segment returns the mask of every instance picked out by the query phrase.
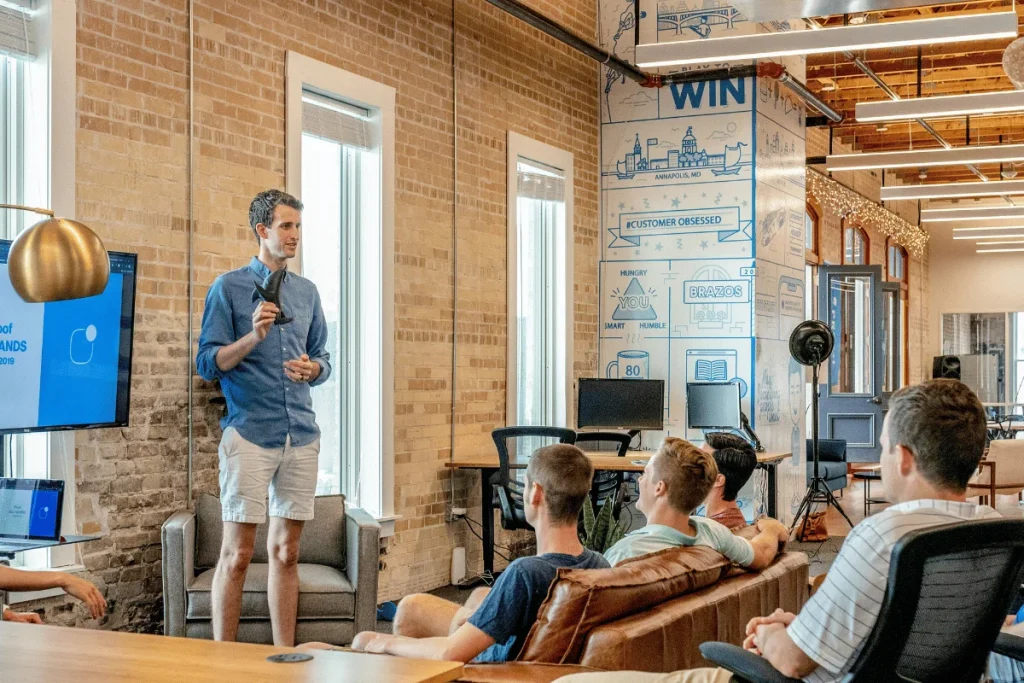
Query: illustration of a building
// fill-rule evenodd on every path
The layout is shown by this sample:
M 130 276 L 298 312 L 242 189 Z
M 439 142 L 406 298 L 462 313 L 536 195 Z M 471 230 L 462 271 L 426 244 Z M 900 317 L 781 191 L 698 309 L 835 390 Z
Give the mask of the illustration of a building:
M 659 139 L 651 138 L 646 140 L 646 154 L 637 133 L 632 153 L 626 154 L 624 159 L 617 162 L 615 174 L 621 179 L 633 178 L 637 173 L 660 172 L 680 170 L 708 168 L 716 175 L 734 175 L 738 173 L 743 154 L 741 149 L 747 145 L 741 142 L 734 146 L 726 146 L 723 154 L 709 154 L 706 149 L 698 149 L 698 142 L 690 125 L 678 149 L 669 149 L 666 157 L 656 157 L 659 147 Z

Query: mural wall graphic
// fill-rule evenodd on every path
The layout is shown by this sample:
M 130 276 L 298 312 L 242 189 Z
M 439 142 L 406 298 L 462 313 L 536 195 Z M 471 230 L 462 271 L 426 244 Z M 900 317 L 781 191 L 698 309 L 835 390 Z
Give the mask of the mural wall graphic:
M 780 470 L 780 511 L 785 518 L 792 498 L 798 502 L 803 489 L 803 372 L 791 367 L 785 341 L 804 313 L 804 222 L 803 218 L 804 112 L 802 104 L 774 81 L 749 78 L 679 84 L 648 90 L 606 68 L 602 96 L 602 247 L 600 269 L 600 366 L 603 377 L 665 379 L 667 396 L 664 433 L 644 433 L 644 447 L 655 448 L 666 433 L 700 441 L 704 434 L 686 426 L 686 383 L 697 381 L 738 382 L 742 406 L 768 450 L 794 452 L 793 463 Z M 645 3 L 640 25 L 642 42 L 690 40 L 790 29 L 786 26 L 749 23 L 737 9 L 716 0 L 666 0 Z M 632 62 L 635 19 L 632 0 L 602 0 L 601 37 L 605 47 Z M 759 512 L 750 485 L 741 497 L 752 515 Z M 802 76 L 802 59 L 786 64 Z

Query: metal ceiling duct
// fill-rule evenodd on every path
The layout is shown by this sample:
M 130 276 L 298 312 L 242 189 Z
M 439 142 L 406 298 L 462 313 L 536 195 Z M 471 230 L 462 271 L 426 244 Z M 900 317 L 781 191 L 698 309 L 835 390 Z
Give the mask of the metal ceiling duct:
M 743 14 L 750 21 L 761 21 L 784 20 L 860 13 L 873 11 L 890 10 L 924 6 L 946 4 L 942 2 L 926 0 L 743 0 L 731 0 L 730 5 Z

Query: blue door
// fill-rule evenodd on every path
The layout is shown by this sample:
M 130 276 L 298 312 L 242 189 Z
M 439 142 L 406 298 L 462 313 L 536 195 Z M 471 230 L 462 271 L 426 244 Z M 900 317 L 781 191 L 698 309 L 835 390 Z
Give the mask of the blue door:
M 878 462 L 880 458 L 880 437 L 886 406 L 885 382 L 887 325 L 884 316 L 882 270 L 880 266 L 853 265 L 849 266 L 823 266 L 819 268 L 819 311 L 835 335 L 835 347 L 825 366 L 822 378 L 819 426 L 821 438 L 846 440 L 848 462 Z

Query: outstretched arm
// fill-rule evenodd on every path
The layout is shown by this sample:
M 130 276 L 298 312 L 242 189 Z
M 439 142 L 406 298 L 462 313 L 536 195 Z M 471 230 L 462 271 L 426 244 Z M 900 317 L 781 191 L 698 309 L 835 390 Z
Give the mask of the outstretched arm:
M 106 602 L 99 590 L 92 584 L 85 580 L 65 572 L 43 571 L 23 571 L 0 565 L 0 589 L 7 591 L 36 591 L 54 588 L 61 588 L 67 593 L 85 602 L 94 618 L 102 617 L 106 611 Z
M 757 521 L 757 528 L 759 532 L 751 541 L 755 556 L 754 561 L 749 565 L 750 569 L 760 570 L 769 566 L 779 552 L 780 545 L 785 543 L 789 537 L 788 529 L 778 521 L 770 518 L 764 518 Z

